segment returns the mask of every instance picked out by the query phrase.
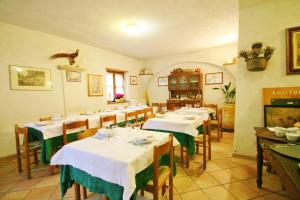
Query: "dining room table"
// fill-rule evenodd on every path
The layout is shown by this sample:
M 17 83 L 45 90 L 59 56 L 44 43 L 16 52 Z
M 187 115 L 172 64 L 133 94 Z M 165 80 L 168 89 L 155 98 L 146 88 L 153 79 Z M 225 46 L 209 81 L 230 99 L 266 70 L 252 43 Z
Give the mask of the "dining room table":
M 104 117 L 110 115 L 116 115 L 117 122 L 117 126 L 121 127 L 126 126 L 125 117 L 125 113 L 128 112 L 140 110 L 147 108 L 147 106 L 133 106 L 126 108 L 119 108 L 115 110 L 108 109 L 104 111 L 95 113 L 89 112 L 82 114 L 70 114 L 64 118 L 55 116 L 51 121 L 36 122 L 26 123 L 24 126 L 28 128 L 28 136 L 30 142 L 35 141 L 40 141 L 42 147 L 40 159 L 42 163 L 47 164 L 49 163 L 52 155 L 55 152 L 63 145 L 63 123 L 78 121 L 88 119 L 89 128 L 95 128 L 100 127 L 100 117 Z M 68 141 L 73 141 L 78 139 L 78 133 L 85 129 L 73 129 L 67 132 L 67 137 Z M 142 120 L 142 116 L 139 116 L 139 120 Z M 109 126 L 111 124 L 105 124 L 105 126 Z
M 168 140 L 168 134 L 138 129 L 128 128 L 119 128 L 108 129 L 109 134 L 100 131 L 93 136 L 64 145 L 51 159 L 51 165 L 60 165 L 60 179 L 61 193 L 62 199 L 68 188 L 71 188 L 73 184 L 83 186 L 91 192 L 104 194 L 112 200 L 122 200 L 135 199 L 137 191 L 147 184 L 148 181 L 152 179 L 153 175 L 153 146 L 162 144 Z M 160 165 L 168 165 L 169 161 L 169 155 L 161 157 Z M 176 165 L 174 165 L 174 177 L 176 174 Z
M 145 122 L 142 128 L 146 130 L 157 131 L 162 132 L 169 133 L 173 134 L 176 139 L 177 139 L 181 146 L 186 148 L 185 161 L 186 159 L 186 167 L 189 168 L 189 158 L 194 155 L 195 149 L 194 138 L 203 133 L 203 121 L 209 118 L 208 112 L 207 110 L 197 114 L 193 114 L 176 112 L 168 112 L 164 114 L 156 114 L 156 117 L 150 119 Z

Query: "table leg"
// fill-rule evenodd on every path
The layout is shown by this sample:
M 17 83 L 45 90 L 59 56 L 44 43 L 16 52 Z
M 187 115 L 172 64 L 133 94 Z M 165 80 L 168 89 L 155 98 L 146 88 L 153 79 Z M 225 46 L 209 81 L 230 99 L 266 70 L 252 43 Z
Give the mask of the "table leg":
M 186 167 L 189 168 L 189 162 L 190 158 L 189 160 L 189 154 L 187 146 L 186 148 Z
M 262 184 L 262 175 L 263 159 L 263 151 L 262 147 L 259 142 L 259 138 L 257 136 L 257 178 L 256 183 L 257 181 L 257 187 L 260 188 L 261 188 Z
M 74 186 L 75 196 L 75 200 L 80 200 L 81 199 L 80 194 L 80 185 L 78 183 L 74 182 Z

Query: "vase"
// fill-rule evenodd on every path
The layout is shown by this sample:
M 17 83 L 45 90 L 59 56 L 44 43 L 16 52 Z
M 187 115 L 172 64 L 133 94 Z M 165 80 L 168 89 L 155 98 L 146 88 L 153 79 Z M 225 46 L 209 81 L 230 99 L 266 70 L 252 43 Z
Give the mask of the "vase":
M 225 130 L 233 131 L 234 130 L 235 116 L 235 104 L 224 103 L 223 105 L 222 114 L 222 128 Z
M 267 65 L 267 60 L 263 57 L 258 58 L 252 59 L 247 61 L 247 70 L 250 71 L 262 71 L 266 69 Z

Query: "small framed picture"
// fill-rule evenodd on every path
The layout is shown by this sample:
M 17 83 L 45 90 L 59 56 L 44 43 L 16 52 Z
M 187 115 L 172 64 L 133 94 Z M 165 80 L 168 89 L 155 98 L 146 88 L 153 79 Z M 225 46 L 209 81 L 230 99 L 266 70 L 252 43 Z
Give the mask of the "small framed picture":
M 100 75 L 88 74 L 88 95 L 91 96 L 103 96 L 103 79 L 102 75 Z
M 286 54 L 287 52 L 286 59 L 286 73 L 287 75 L 294 74 L 300 74 L 300 26 L 297 27 L 289 28 L 286 30 L 286 49 L 287 47 Z
M 137 76 L 130 76 L 130 85 L 138 85 L 138 83 Z
M 209 73 L 205 74 L 205 83 L 206 85 L 221 84 L 223 83 L 223 72 L 218 72 L 214 73 Z
M 165 77 L 158 77 L 158 86 L 168 86 L 168 77 L 167 76 Z
M 81 74 L 80 72 L 70 71 L 66 71 L 66 78 L 68 82 L 81 82 Z
M 42 68 L 30 67 L 22 66 L 10 65 L 10 81 L 11 89 L 14 90 L 51 90 L 52 86 L 51 77 L 51 73 L 50 69 Z

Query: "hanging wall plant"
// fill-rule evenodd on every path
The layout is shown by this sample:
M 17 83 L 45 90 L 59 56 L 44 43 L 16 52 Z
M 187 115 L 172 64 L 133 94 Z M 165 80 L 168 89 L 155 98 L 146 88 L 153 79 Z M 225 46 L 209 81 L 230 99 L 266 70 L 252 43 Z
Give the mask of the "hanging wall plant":
M 245 50 L 241 50 L 239 53 L 239 57 L 240 57 L 244 58 L 246 63 L 247 63 L 247 70 L 250 71 L 262 71 L 266 69 L 268 60 L 270 59 L 275 49 L 275 48 L 268 46 L 267 45 L 265 49 L 262 49 L 262 43 L 258 42 L 260 43 L 254 43 L 252 46 L 252 50 L 249 51 Z

